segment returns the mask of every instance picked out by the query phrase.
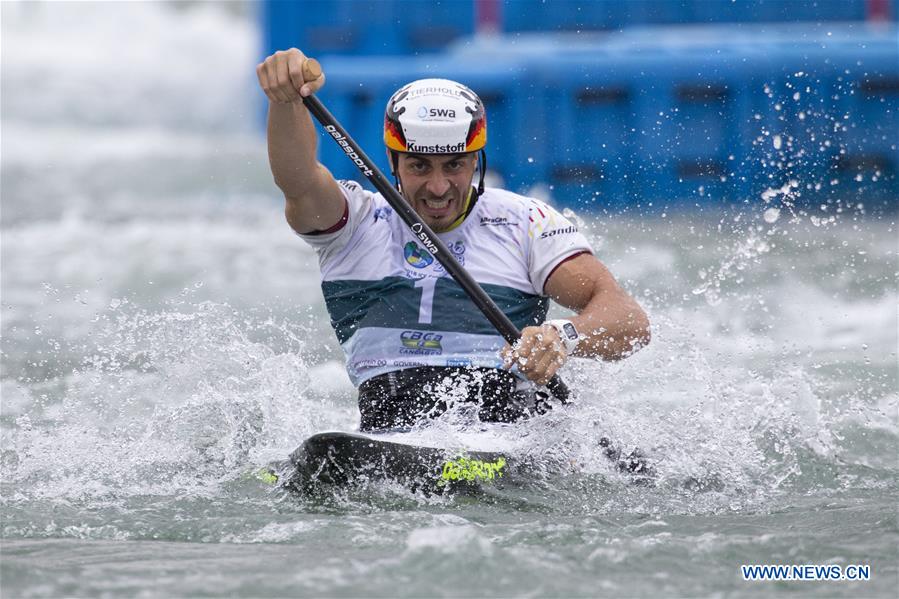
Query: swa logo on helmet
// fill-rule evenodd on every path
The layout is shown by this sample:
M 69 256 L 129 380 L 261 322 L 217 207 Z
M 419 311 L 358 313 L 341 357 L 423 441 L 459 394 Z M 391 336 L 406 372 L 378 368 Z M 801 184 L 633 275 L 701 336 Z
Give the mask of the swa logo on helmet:
M 456 113 L 455 109 L 443 108 L 429 108 L 425 106 L 421 106 L 418 110 L 417 114 L 420 120 L 426 120 L 449 119 L 456 119 Z

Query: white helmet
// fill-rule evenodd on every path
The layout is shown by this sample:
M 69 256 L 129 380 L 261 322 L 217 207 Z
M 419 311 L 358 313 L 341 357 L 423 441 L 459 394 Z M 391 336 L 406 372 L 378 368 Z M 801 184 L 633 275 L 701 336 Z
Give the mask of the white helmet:
M 483 104 L 478 96 L 466 86 L 454 81 L 443 79 L 421 79 L 408 84 L 396 91 L 389 100 L 385 113 L 384 142 L 389 149 L 400 152 L 430 154 L 451 154 L 475 152 L 484 148 L 486 144 L 486 116 Z

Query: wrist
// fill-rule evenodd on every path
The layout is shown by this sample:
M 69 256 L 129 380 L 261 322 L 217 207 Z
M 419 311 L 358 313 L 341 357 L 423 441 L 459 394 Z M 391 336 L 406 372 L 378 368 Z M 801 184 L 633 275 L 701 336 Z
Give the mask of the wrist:
M 582 337 L 576 327 L 570 320 L 564 319 L 554 319 L 543 322 L 544 324 L 553 327 L 558 333 L 564 350 L 567 356 L 573 354 L 582 339 Z

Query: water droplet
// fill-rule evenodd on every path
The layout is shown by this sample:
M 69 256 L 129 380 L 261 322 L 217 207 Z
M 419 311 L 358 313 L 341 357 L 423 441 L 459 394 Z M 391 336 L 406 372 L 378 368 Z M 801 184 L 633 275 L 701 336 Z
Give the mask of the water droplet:
M 776 222 L 779 218 L 780 214 L 780 209 L 775 207 L 771 207 L 766 210 L 763 215 L 764 220 L 768 223 L 772 223 Z

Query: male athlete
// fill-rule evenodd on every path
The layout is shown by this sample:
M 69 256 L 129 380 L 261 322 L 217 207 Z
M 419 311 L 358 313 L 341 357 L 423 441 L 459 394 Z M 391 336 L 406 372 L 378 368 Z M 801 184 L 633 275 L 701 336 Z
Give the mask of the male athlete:
M 405 428 L 445 412 L 449 403 L 476 404 L 480 420 L 511 422 L 533 413 L 534 385 L 544 385 L 572 355 L 613 360 L 628 356 L 650 341 L 649 321 L 643 310 L 616 282 L 575 226 L 547 204 L 503 190 L 485 187 L 487 123 L 484 107 L 476 94 L 458 82 L 429 78 L 405 85 L 388 100 L 383 136 L 397 189 L 522 332 L 521 342 L 510 348 L 461 288 L 419 243 L 380 194 L 369 192 L 353 181 L 338 181 L 316 160 L 317 132 L 301 98 L 317 92 L 325 83 L 324 73 L 308 82 L 303 76 L 304 54 L 297 49 L 275 52 L 256 68 L 260 84 L 269 99 L 268 148 L 273 178 L 286 197 L 286 219 L 295 232 L 316 250 L 320 262 L 323 292 L 334 330 L 346 354 L 349 377 L 358 388 L 362 430 Z M 549 298 L 578 313 L 569 319 L 544 322 Z

